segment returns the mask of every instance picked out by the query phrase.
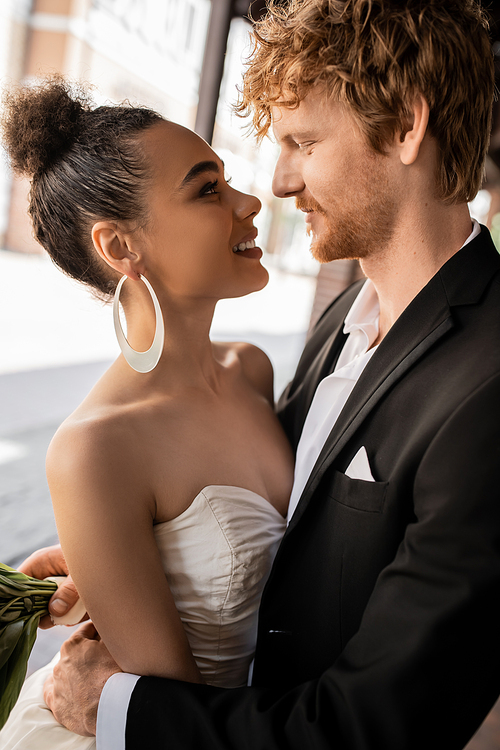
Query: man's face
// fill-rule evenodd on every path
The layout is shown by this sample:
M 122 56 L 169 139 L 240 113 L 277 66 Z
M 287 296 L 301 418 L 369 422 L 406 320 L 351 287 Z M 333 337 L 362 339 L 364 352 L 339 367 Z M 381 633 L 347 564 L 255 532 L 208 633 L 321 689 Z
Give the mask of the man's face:
M 343 104 L 329 100 L 321 91 L 311 91 L 295 110 L 276 106 L 273 115 L 273 130 L 281 150 L 273 181 L 273 192 L 279 197 L 295 196 L 297 207 L 305 212 L 305 220 L 312 239 L 311 251 L 314 257 L 322 263 L 341 258 L 363 258 L 384 247 L 392 237 L 397 217 L 398 193 L 390 156 L 380 155 L 374 152 L 367 143 L 356 122 Z

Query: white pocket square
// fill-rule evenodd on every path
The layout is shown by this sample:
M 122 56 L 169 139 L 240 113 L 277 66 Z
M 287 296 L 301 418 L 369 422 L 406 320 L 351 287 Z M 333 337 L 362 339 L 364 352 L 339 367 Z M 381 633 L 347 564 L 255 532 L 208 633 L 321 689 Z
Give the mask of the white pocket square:
M 365 446 L 362 446 L 355 455 L 344 473 L 351 479 L 360 479 L 366 481 L 375 481 L 372 475 Z

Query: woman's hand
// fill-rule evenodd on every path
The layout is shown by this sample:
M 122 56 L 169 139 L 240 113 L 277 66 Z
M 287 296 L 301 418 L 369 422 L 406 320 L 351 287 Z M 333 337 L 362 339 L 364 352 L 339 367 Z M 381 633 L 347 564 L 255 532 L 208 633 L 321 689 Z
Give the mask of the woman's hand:
M 60 585 L 49 602 L 49 610 L 52 615 L 60 617 L 65 614 L 75 605 L 79 598 L 77 590 L 70 576 L 66 562 L 60 546 L 55 545 L 40 549 L 33 553 L 19 566 L 19 570 L 25 574 L 42 580 L 50 576 L 68 576 L 66 581 Z M 54 624 L 48 614 L 40 620 L 40 629 L 52 628 Z M 88 619 L 87 614 L 84 619 Z
M 61 658 L 54 668 L 53 673 L 47 680 L 44 687 L 44 699 L 57 721 L 73 732 L 85 736 L 94 736 L 96 732 L 97 711 L 100 697 L 105 684 L 112 675 L 121 671 L 110 655 L 92 623 L 86 623 L 65 642 L 61 649 Z

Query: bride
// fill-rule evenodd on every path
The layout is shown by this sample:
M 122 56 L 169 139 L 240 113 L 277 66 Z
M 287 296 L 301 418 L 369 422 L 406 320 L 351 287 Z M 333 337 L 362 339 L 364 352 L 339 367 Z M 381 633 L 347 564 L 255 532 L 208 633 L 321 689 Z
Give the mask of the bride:
M 246 343 L 211 343 L 209 332 L 215 305 L 222 298 L 238 297 L 263 288 L 267 281 L 253 221 L 260 209 L 259 199 L 236 191 L 225 177 L 222 161 L 200 137 L 150 110 L 125 106 L 92 108 L 83 93 L 74 94 L 63 80 L 53 79 L 36 88 L 23 88 L 8 95 L 3 124 L 4 139 L 14 170 L 31 178 L 30 212 L 36 237 L 62 271 L 88 285 L 103 298 L 115 297 L 115 323 L 122 353 L 82 403 L 57 431 L 47 455 L 47 472 L 60 539 L 70 571 L 94 625 L 122 671 L 232 687 L 245 684 L 255 642 L 257 611 L 262 591 L 282 532 L 293 477 L 292 452 L 273 411 L 272 367 L 262 351 Z M 30 677 L 0 737 L 0 748 L 92 748 L 95 739 L 76 736 L 58 724 L 43 702 L 43 685 L 50 667 Z M 126 339 L 118 315 L 118 296 L 127 319 Z

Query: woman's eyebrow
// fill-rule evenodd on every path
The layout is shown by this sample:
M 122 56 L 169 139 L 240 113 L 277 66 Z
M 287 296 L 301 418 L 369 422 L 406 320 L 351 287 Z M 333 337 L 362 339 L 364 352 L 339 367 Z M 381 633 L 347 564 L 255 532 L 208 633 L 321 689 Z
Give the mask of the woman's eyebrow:
M 195 164 L 188 172 L 182 181 L 179 187 L 179 190 L 183 190 L 201 174 L 207 172 L 215 172 L 220 173 L 220 165 L 215 161 L 210 160 L 208 161 L 202 161 Z M 224 165 L 222 162 L 222 169 L 224 169 Z

